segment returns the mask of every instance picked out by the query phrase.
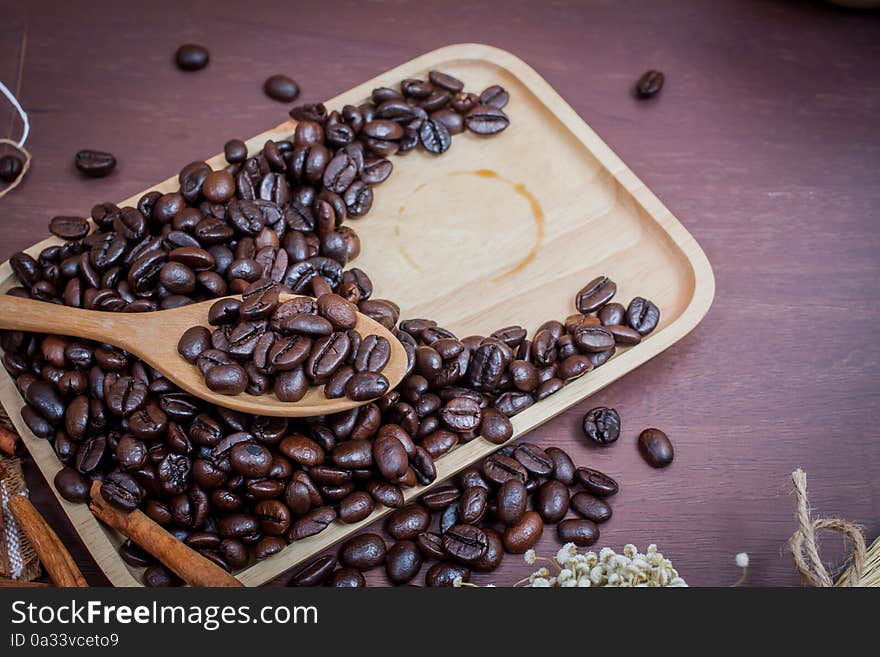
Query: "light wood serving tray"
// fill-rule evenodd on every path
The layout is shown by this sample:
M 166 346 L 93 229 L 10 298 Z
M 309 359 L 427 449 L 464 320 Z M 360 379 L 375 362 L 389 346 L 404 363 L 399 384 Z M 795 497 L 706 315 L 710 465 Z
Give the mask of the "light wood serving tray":
M 438 158 L 420 150 L 393 159 L 395 173 L 377 189 L 371 213 L 351 223 L 361 237 L 364 252 L 354 264 L 368 272 L 374 283 L 374 296 L 393 299 L 402 307 L 402 318 L 430 317 L 460 336 L 485 333 L 516 323 L 532 331 L 546 319 L 563 319 L 574 311 L 573 296 L 586 282 L 603 273 L 618 284 L 617 299 L 623 303 L 638 295 L 652 299 L 662 311 L 661 324 L 641 345 L 621 351 L 606 364 L 512 418 L 517 438 L 650 359 L 692 331 L 708 310 L 714 295 L 714 279 L 710 264 L 697 243 L 673 215 L 537 72 L 512 54 L 486 45 L 460 44 L 436 50 L 389 71 L 325 103 L 331 109 L 362 102 L 376 86 L 392 86 L 409 77 L 426 77 L 428 70 L 440 69 L 465 80 L 467 90 L 478 92 L 496 82 L 509 90 L 510 128 L 495 137 L 483 138 L 467 133 L 455 136 L 452 149 Z M 127 566 L 116 553 L 120 537 L 100 524 L 85 507 L 58 499 L 85 544 L 114 586 L 140 586 L 140 572 Z M 336 523 L 322 533 L 286 547 L 281 553 L 235 573 L 247 585 L 260 585 L 389 512 L 383 506 L 359 524 Z M 0 400 L 49 483 L 61 466 L 48 442 L 35 437 L 19 417 L 23 402 L 7 372 L 0 367 Z M 479 438 L 438 459 L 436 484 L 498 448 Z M 294 132 L 292 120 L 247 141 L 251 153 L 260 149 L 267 139 L 286 139 Z M 16 284 L 7 261 L 0 266 L 0 291 Z M 177 191 L 176 175 L 151 189 Z M 33 255 L 58 240 L 52 238 L 27 249 Z M 221 154 L 208 161 L 216 169 L 226 164 Z M 407 499 L 415 498 L 430 487 L 409 489 Z M 120 203 L 134 206 L 141 193 Z

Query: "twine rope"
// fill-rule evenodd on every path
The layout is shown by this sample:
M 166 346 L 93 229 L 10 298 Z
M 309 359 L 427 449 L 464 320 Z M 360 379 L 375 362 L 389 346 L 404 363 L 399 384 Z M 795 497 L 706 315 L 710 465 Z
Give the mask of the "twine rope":
M 834 581 L 821 560 L 816 534 L 820 529 L 842 534 L 852 545 L 850 557 L 852 561 L 852 569 L 846 582 L 847 586 L 859 586 L 866 553 L 866 547 L 861 527 L 857 524 L 837 518 L 819 519 L 812 519 L 807 493 L 806 474 L 803 470 L 797 469 L 791 475 L 796 497 L 796 513 L 798 528 L 789 540 L 789 545 L 792 552 L 796 567 L 802 578 L 810 585 L 816 587 L 834 587 Z
M 29 169 L 31 162 L 31 155 L 25 146 L 30 130 L 28 116 L 15 96 L 1 80 L 0 83 L 0 90 L 17 112 L 22 122 L 22 134 L 20 138 L 17 142 L 7 138 L 0 138 L 0 144 L 6 144 L 19 151 L 24 157 L 22 169 L 18 176 L 11 182 L 4 189 L 0 190 L 0 199 L 15 189 L 21 182 Z

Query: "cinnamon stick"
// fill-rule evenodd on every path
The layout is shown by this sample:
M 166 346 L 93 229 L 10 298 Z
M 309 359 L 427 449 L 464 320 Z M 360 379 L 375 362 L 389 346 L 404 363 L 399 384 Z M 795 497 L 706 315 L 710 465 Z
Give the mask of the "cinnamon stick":
M 20 525 L 54 584 L 60 587 L 88 587 L 88 584 L 69 553 L 57 535 L 49 526 L 27 497 L 16 495 L 9 500 L 8 506 L 13 516 Z
M 48 583 L 31 581 L 17 580 L 4 577 L 0 577 L 0 589 L 7 588 L 43 588 L 51 586 Z
M 101 483 L 97 481 L 92 483 L 90 509 L 96 517 L 131 540 L 149 553 L 188 584 L 201 587 L 243 587 L 242 583 L 217 565 L 180 541 L 139 510 L 135 510 L 127 513 L 114 508 L 105 501 L 101 495 Z
M 0 450 L 10 456 L 14 456 L 16 452 L 19 436 L 14 432 L 0 425 Z

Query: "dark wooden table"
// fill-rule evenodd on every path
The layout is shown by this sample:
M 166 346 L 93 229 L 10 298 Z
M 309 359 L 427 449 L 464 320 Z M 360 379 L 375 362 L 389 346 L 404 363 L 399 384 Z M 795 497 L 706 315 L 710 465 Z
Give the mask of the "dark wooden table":
M 809 1 L 657 2 L 513 1 L 484 3 L 396 2 L 155 2 L 142 10 L 117 2 L 77 3 L 1 0 L 0 79 L 16 87 L 32 121 L 33 169 L 21 188 L 0 202 L 0 259 L 45 237 L 47 219 L 58 213 L 82 212 L 97 201 L 122 199 L 162 179 L 188 161 L 213 155 L 229 137 L 253 135 L 285 118 L 286 107 L 264 97 L 259 86 L 269 74 L 286 71 L 302 83 L 303 100 L 320 101 L 432 48 L 456 42 L 485 42 L 513 51 L 535 67 L 686 224 L 710 257 L 718 281 L 715 305 L 695 332 L 662 355 L 531 435 L 535 442 L 559 444 L 622 481 L 612 521 L 602 528 L 602 545 L 658 543 L 692 585 L 727 585 L 739 576 L 733 556 L 741 550 L 751 554 L 750 585 L 798 584 L 785 544 L 794 527 L 789 475 L 798 466 L 807 471 L 814 510 L 864 523 L 869 540 L 880 534 L 880 438 L 880 342 L 875 341 L 880 320 L 880 75 L 880 14 L 850 12 Z M 608 450 L 584 445 L 578 427 L 584 411 L 600 403 L 620 409 L 626 436 Z M 106 581 L 81 547 L 40 476 L 29 468 L 30 494 L 60 532 L 91 581 Z M 664 427 L 676 445 L 676 462 L 664 472 L 650 469 L 636 454 L 634 435 L 645 426 Z M 83 180 L 73 171 L 72 154 L 83 146 L 111 150 L 121 159 L 117 173 L 105 180 Z M 212 51 L 212 65 L 201 74 L 183 75 L 169 63 L 176 46 L 185 41 L 204 43 Z M 665 70 L 668 85 L 655 102 L 639 103 L 629 95 L 634 79 L 651 66 Z M 510 583 L 531 570 L 516 557 L 507 557 L 501 570 L 481 582 Z M 832 560 L 844 554 L 836 537 L 824 545 Z M 541 544 L 543 553 L 555 552 L 555 536 L 548 532 Z M 0 132 L 10 127 L 11 115 L 4 110 Z

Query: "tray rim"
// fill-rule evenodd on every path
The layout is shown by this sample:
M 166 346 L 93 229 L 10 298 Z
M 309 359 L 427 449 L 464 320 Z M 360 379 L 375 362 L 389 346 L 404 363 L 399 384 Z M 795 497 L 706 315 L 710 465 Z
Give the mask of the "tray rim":
M 432 50 L 382 73 L 326 101 L 327 105 L 337 105 L 352 97 L 366 98 L 372 88 L 394 82 L 439 63 L 455 59 L 484 60 L 505 70 L 531 90 L 538 101 L 565 126 L 633 199 L 641 212 L 661 229 L 679 250 L 690 267 L 693 280 L 693 294 L 678 317 L 640 344 L 638 349 L 628 349 L 617 355 L 602 368 L 568 385 L 550 399 L 531 407 L 513 418 L 515 440 L 654 357 L 691 332 L 708 312 L 715 295 L 715 279 L 709 260 L 695 239 L 672 213 L 537 71 L 516 55 L 493 46 L 475 43 L 458 43 Z M 61 466 L 48 442 L 33 436 L 19 415 L 24 403 L 9 373 L 1 367 L 0 400 L 81 541 L 113 586 L 142 586 L 119 556 L 107 532 L 85 505 L 73 504 L 61 498 L 51 481 Z M 268 582 L 317 551 L 324 549 L 386 515 L 392 510 L 381 506 L 365 520 L 349 525 L 336 524 L 321 534 L 288 546 L 272 558 L 254 563 L 235 574 L 245 585 L 254 586 Z M 411 500 L 499 446 L 492 445 L 480 438 L 460 447 L 438 460 L 438 478 L 433 484 L 408 490 L 405 499 Z M 247 140 L 249 153 L 258 150 L 266 140 L 291 135 L 296 122 L 288 120 Z M 134 204 L 143 193 L 156 189 L 177 188 L 175 175 L 122 201 L 119 205 Z M 32 255 L 61 240 L 50 237 L 24 250 Z M 13 274 L 8 259 L 0 265 L 0 284 L 5 284 Z M 205 161 L 215 168 L 225 164 L 222 153 Z M 36 454 L 41 448 L 49 450 L 49 459 Z M 323 536 L 333 529 L 331 541 Z

